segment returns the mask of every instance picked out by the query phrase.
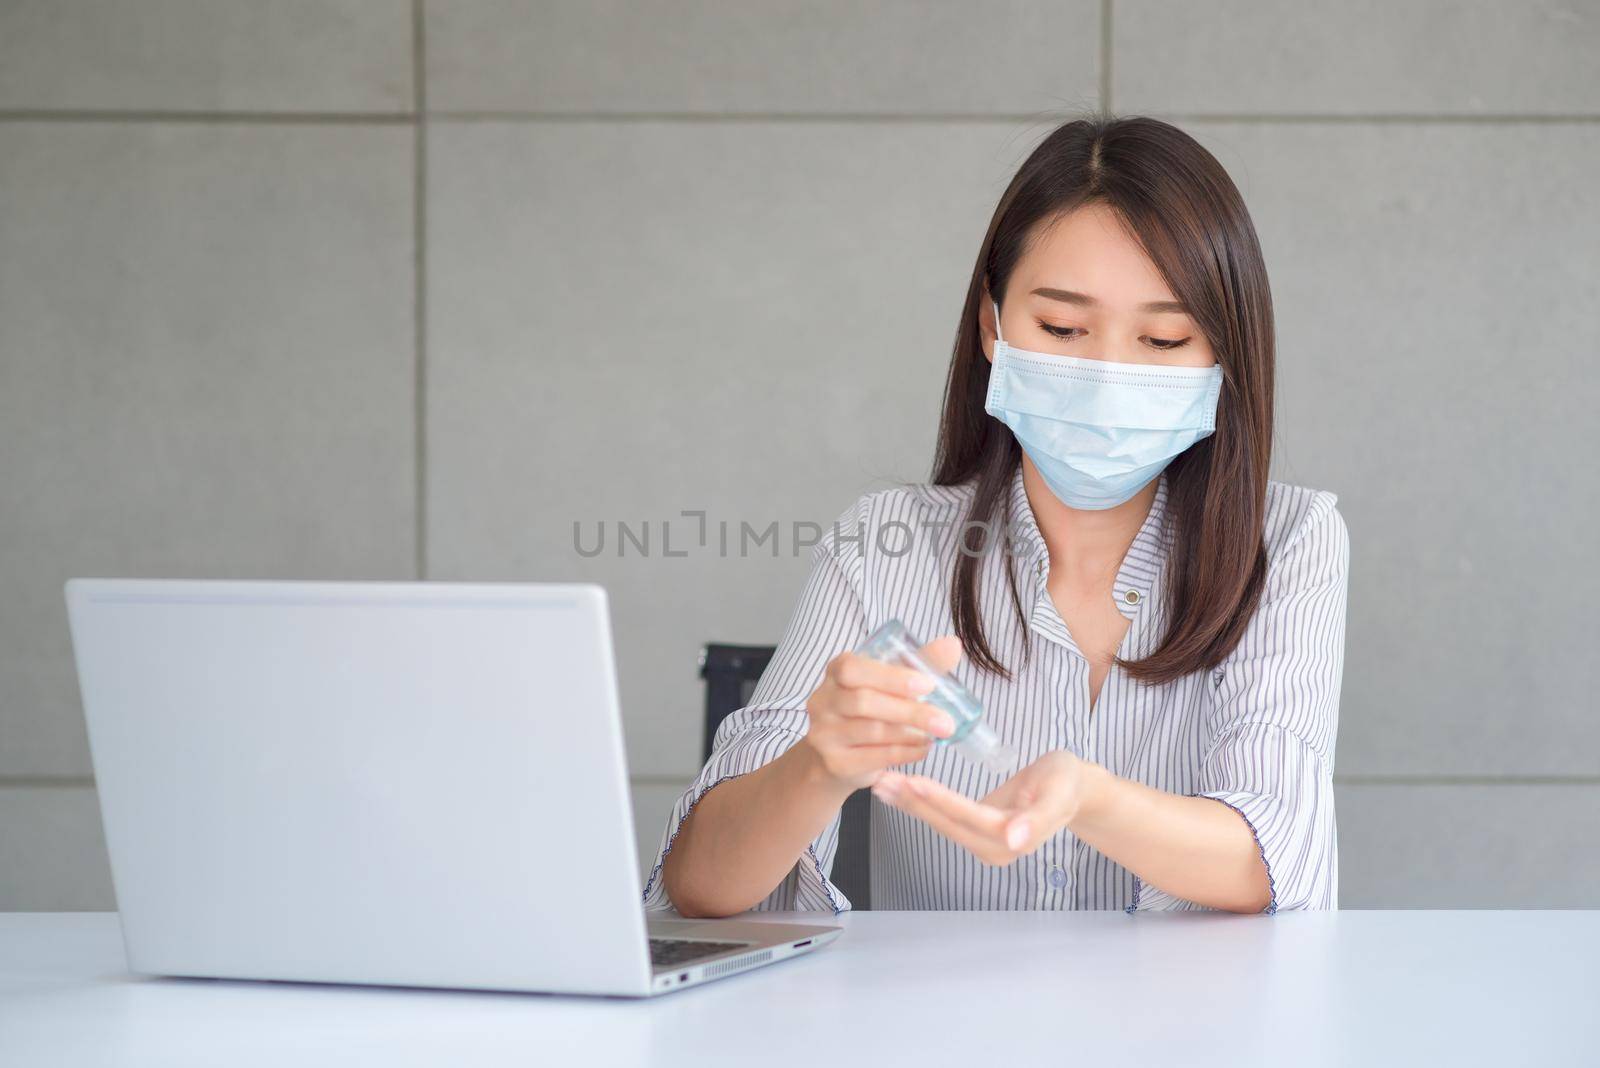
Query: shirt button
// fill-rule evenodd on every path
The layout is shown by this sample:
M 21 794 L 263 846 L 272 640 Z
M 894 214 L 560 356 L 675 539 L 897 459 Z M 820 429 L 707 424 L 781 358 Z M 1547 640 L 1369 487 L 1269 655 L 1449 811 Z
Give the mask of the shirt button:
M 1130 589 L 1124 595 L 1125 602 L 1130 605 L 1137 605 L 1141 598 L 1138 590 Z
M 1053 866 L 1049 869 L 1047 878 L 1050 885 L 1054 888 L 1059 890 L 1065 887 L 1067 883 L 1067 876 L 1064 870 L 1058 866 Z

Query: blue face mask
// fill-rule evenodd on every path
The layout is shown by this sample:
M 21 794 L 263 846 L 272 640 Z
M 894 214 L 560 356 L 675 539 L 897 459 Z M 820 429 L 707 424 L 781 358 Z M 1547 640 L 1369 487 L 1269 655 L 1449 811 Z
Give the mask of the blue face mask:
M 999 337 L 999 307 L 994 304 L 997 337 L 985 406 L 987 412 L 1009 426 L 1053 493 L 1069 507 L 1091 510 L 1109 509 L 1130 499 L 1188 447 L 1213 433 L 1223 376 L 1220 365 L 1203 368 L 1117 363 L 1015 349 Z

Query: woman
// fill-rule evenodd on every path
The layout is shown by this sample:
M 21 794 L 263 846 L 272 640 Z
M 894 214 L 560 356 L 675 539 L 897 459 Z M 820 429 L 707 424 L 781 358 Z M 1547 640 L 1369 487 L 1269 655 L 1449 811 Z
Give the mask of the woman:
M 1027 160 L 1000 200 L 973 273 L 948 378 L 933 481 L 863 496 L 816 546 L 802 598 L 750 703 L 723 722 L 703 773 L 677 803 L 645 891 L 646 905 L 711 917 L 754 908 L 850 908 L 828 877 L 842 802 L 856 789 L 872 787 L 873 904 L 887 909 L 1217 909 L 1246 912 L 1338 907 L 1332 772 L 1343 655 L 1349 540 L 1333 494 L 1268 480 L 1273 424 L 1274 338 L 1269 286 L 1257 239 L 1238 191 L 1215 159 L 1182 130 L 1150 118 L 1075 120 L 1054 131 Z M 951 731 L 948 716 L 921 701 L 917 674 L 851 653 L 877 624 L 899 616 L 915 634 L 946 634 L 925 649 L 938 666 L 958 672 L 1025 767 L 1006 781 L 932 740 Z

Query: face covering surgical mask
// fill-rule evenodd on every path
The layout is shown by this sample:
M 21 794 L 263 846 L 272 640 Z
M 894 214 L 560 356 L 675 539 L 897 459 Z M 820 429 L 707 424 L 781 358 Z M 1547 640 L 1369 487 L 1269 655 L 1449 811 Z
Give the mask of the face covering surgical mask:
M 993 302 L 997 335 L 985 410 L 1010 428 L 1052 492 L 1069 507 L 1090 510 L 1108 509 L 1129 500 L 1187 448 L 1213 433 L 1223 376 L 1219 365 L 1203 368 L 1118 363 L 1014 349 L 999 336 L 999 306 Z

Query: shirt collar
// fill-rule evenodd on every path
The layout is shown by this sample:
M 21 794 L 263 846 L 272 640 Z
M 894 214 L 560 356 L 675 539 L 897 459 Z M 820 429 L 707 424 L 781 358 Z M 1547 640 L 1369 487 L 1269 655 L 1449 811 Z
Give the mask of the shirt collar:
M 1124 558 L 1114 581 L 1112 596 L 1120 612 L 1131 621 L 1150 598 L 1170 546 L 1172 532 L 1166 523 L 1168 492 L 1168 474 L 1163 470 L 1158 477 L 1157 490 L 1149 511 Z M 1039 578 L 1042 592 L 1049 568 L 1048 551 L 1028 500 L 1023 477 L 1023 465 L 1019 463 L 1012 477 L 1009 492 L 1009 513 L 1012 525 L 1011 534 L 1017 555 Z

